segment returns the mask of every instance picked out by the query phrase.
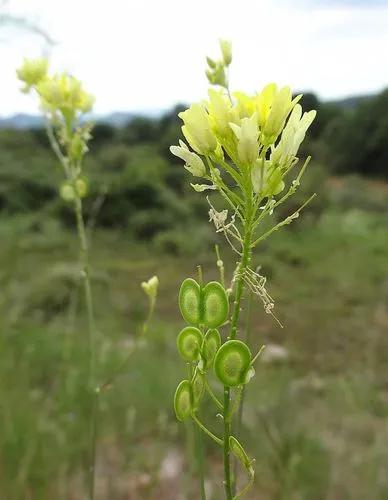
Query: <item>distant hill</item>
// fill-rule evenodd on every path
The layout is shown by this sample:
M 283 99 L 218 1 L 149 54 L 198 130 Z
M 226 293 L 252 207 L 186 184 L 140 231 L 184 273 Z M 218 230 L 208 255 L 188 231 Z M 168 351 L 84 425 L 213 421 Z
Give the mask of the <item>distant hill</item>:
M 142 110 L 134 112 L 115 112 L 105 115 L 95 115 L 88 118 L 93 121 L 106 123 L 119 128 L 124 126 L 136 117 L 143 116 L 151 118 L 158 118 L 167 110 L 157 109 L 152 110 Z M 8 128 L 17 129 L 39 128 L 43 126 L 44 122 L 41 116 L 20 113 L 7 117 L 0 117 L 0 129 Z M 371 94 L 369 95 L 352 96 L 345 98 L 336 100 L 326 101 L 347 109 L 353 109 L 361 102 L 371 99 L 375 95 Z
M 0 128 L 22 129 L 37 128 L 41 127 L 45 124 L 41 116 L 20 113 L 4 118 L 0 117 Z
M 115 112 L 105 115 L 95 115 L 87 118 L 92 121 L 106 123 L 119 128 L 126 125 L 136 117 L 143 116 L 154 118 L 161 116 L 164 110 L 159 110 L 152 110 L 133 112 Z M 15 129 L 20 129 L 39 128 L 44 126 L 44 121 L 42 117 L 38 115 L 20 113 L 6 117 L 0 117 L 0 129 L 8 128 Z
M 353 109 L 358 106 L 361 102 L 364 102 L 369 100 L 374 97 L 374 94 L 369 94 L 367 95 L 351 96 L 343 99 L 335 100 L 330 101 L 330 103 L 334 104 L 340 107 L 348 109 Z

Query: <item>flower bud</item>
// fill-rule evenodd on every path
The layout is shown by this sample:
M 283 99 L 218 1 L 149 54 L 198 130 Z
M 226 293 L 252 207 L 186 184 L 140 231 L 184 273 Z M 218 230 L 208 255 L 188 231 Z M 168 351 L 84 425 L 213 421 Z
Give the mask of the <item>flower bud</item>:
M 209 68 L 214 69 L 215 69 L 216 65 L 216 62 L 212 59 L 209 57 L 207 57 L 206 59 L 207 61 L 207 65 L 208 63 Z
M 230 41 L 222 39 L 221 40 L 220 38 L 219 43 L 221 50 L 224 64 L 227 66 L 231 65 L 232 59 L 232 46 Z
M 141 286 L 144 291 L 148 296 L 150 299 L 155 300 L 156 298 L 158 289 L 159 281 L 157 276 L 153 276 L 147 282 L 143 282 L 142 281 Z

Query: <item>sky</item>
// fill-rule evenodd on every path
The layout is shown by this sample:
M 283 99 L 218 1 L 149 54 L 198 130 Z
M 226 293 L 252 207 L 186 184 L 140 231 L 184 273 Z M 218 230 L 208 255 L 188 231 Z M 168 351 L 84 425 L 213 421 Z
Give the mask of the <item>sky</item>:
M 230 75 L 231 89 L 254 92 L 270 81 L 289 85 L 296 90 L 314 91 L 324 100 L 379 91 L 388 85 L 388 0 L 88 0 L 9 0 L 4 6 L 0 0 L 0 12 L 24 17 L 47 31 L 56 43 L 48 52 L 54 71 L 67 70 L 82 80 L 84 84 L 96 97 L 95 112 L 103 114 L 115 111 L 147 111 L 167 109 L 179 102 L 190 102 L 205 98 L 208 86 L 204 72 L 206 55 L 218 57 L 217 41 L 220 37 L 232 40 L 234 57 Z M 34 99 L 19 92 L 20 85 L 15 76 L 15 69 L 25 57 L 35 57 L 47 52 L 47 48 L 40 37 L 14 28 L 0 27 L 0 115 L 5 116 L 18 112 L 35 113 L 37 109 Z

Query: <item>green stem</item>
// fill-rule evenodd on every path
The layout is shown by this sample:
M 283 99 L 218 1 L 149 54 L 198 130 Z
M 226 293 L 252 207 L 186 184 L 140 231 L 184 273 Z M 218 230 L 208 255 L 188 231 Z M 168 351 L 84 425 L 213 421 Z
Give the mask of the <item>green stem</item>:
M 250 192 L 247 202 L 247 208 L 242 256 L 238 269 L 238 276 L 236 284 L 236 293 L 232 318 L 231 321 L 231 327 L 229 339 L 234 339 L 237 334 L 238 324 L 240 316 L 241 303 L 244 287 L 244 276 L 245 270 L 249 265 L 251 254 L 252 226 L 252 195 Z M 231 395 L 230 387 L 224 386 L 224 413 L 223 411 L 224 420 L 224 484 L 226 499 L 233 500 L 233 493 L 234 487 L 231 475 L 231 467 L 229 439 L 232 431 L 232 425 L 230 413 Z
M 204 471 L 203 448 L 203 437 L 200 429 L 195 425 L 195 439 L 196 443 L 195 444 L 197 460 L 198 471 L 200 486 L 201 496 L 201 500 L 206 500 L 205 481 Z
M 212 433 L 207 427 L 203 425 L 201 421 L 196 417 L 195 413 L 191 413 L 193 414 L 191 415 L 193 419 L 204 433 L 206 434 L 212 439 L 220 446 L 223 446 L 223 441 Z
M 245 342 L 249 345 L 251 334 L 252 305 L 253 297 L 252 293 L 249 293 L 247 304 L 246 316 L 245 335 Z M 242 426 L 242 420 L 245 398 L 245 393 L 246 389 L 245 384 L 242 388 L 241 397 L 239 406 L 238 411 L 236 427 L 236 431 L 235 435 L 239 436 L 241 432 Z M 235 478 L 237 475 L 237 462 L 235 462 L 235 466 L 234 470 Z
M 208 393 L 218 408 L 219 409 L 222 411 L 223 410 L 223 406 L 222 404 L 212 390 L 207 379 L 205 379 L 205 386 Z
M 74 202 L 78 234 L 79 236 L 81 253 L 82 273 L 88 322 L 89 367 L 88 381 L 91 395 L 90 443 L 89 470 L 89 499 L 94 500 L 95 492 L 95 470 L 96 452 L 97 430 L 98 401 L 99 397 L 99 390 L 96 390 L 95 362 L 95 326 L 92 293 L 90 275 L 89 252 L 82 207 L 82 201 L 78 195 L 76 195 Z
M 194 453 L 197 463 L 197 470 L 199 478 L 200 487 L 201 495 L 201 500 L 206 500 L 205 484 L 204 467 L 203 438 L 199 428 L 193 422 L 194 430 L 195 443 L 194 444 Z M 202 267 L 198 265 L 198 274 L 199 282 L 202 286 L 203 280 Z M 189 379 L 193 380 L 195 369 L 193 365 L 189 365 Z M 200 325 L 201 331 L 203 330 Z

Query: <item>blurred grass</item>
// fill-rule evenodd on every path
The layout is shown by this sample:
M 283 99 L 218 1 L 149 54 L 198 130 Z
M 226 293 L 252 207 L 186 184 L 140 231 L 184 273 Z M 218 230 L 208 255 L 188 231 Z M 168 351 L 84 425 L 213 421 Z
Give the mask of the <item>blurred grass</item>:
M 268 288 L 276 303 L 276 313 L 286 328 L 280 329 L 258 302 L 254 307 L 252 338 L 257 349 L 262 343 L 284 347 L 285 359 L 259 362 L 256 377 L 248 388 L 243 430 L 250 455 L 257 458 L 257 482 L 251 498 L 306 500 L 388 499 L 388 478 L 386 474 L 388 431 L 388 338 L 386 334 L 388 325 L 388 202 L 387 186 L 354 179 L 329 181 L 326 210 L 307 212 L 294 226 L 276 234 L 256 252 L 255 263 L 268 278 Z M 44 214 L 13 216 L 0 222 L 0 279 L 0 498 L 6 500 L 84 499 L 83 472 L 86 467 L 88 433 L 86 396 L 87 340 L 82 294 L 78 294 L 75 236 Z M 175 299 L 180 281 L 201 262 L 207 280 L 217 276 L 214 255 L 205 248 L 195 256 L 170 256 L 147 244 L 134 244 L 126 231 L 98 230 L 93 237 L 92 247 L 98 332 L 99 380 L 107 380 L 130 348 L 146 312 L 146 302 L 139 283 L 157 272 L 161 285 L 155 320 L 145 341 L 111 388 L 101 398 L 97 475 L 100 499 L 198 499 L 194 467 L 187 456 L 185 446 L 191 434 L 175 421 L 171 401 L 176 386 L 186 370 L 176 351 L 175 338 L 182 324 Z M 222 498 L 220 453 L 207 443 L 209 500 Z M 227 252 L 224 256 L 229 278 L 236 258 Z M 204 421 L 215 410 L 209 403 L 203 415 Z M 189 228 L 184 236 L 188 241 L 196 228 Z

